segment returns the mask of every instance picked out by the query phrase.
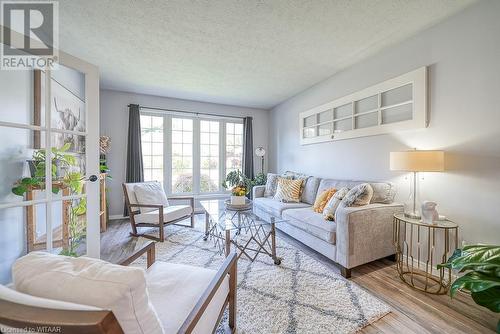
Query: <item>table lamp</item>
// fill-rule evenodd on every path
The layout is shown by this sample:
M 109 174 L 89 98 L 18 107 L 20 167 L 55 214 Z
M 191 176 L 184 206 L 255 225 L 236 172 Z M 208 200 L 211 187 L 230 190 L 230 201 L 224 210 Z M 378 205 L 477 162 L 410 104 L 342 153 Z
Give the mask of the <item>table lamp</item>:
M 414 151 L 390 152 L 390 170 L 395 171 L 405 171 L 413 173 L 413 180 L 408 200 L 404 205 L 404 213 L 406 217 L 417 219 L 421 218 L 420 211 L 420 204 L 417 198 L 417 183 L 418 181 L 417 172 L 437 172 L 444 171 L 444 151 L 426 151 L 412 150 Z

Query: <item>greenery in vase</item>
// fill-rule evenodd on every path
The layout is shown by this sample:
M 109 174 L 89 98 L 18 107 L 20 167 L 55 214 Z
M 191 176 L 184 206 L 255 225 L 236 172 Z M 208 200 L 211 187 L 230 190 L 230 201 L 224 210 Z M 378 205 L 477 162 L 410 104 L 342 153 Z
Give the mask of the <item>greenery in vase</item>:
M 231 188 L 231 192 L 233 196 L 244 196 L 248 193 L 249 189 L 248 185 L 250 180 L 239 170 L 236 171 L 232 171 L 228 173 L 225 180 L 223 181 L 222 186 L 227 189 Z
M 496 313 L 500 313 L 500 246 L 490 245 L 469 245 L 455 251 L 446 263 L 438 265 L 438 268 L 448 268 L 457 270 L 461 273 L 466 272 L 465 274 L 454 281 L 451 286 L 450 295 L 452 298 L 458 290 L 468 291 L 476 304 L 483 306 Z M 500 333 L 500 320 L 497 325 L 497 332 Z
M 243 196 L 249 193 L 254 186 L 266 184 L 267 178 L 264 173 L 258 173 L 253 180 L 246 176 L 239 170 L 233 171 L 227 174 L 226 179 L 223 181 L 222 186 L 227 189 L 231 188 L 233 196 Z

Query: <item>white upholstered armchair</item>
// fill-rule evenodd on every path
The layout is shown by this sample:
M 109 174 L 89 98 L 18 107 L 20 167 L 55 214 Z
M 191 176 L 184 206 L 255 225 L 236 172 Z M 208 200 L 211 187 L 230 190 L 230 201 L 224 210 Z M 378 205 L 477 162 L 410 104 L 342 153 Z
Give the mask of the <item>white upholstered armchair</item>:
M 154 240 L 164 242 L 164 226 L 177 223 L 188 218 L 190 219 L 190 227 L 194 227 L 194 197 L 190 196 L 173 196 L 167 197 L 160 182 L 155 181 L 150 182 L 134 183 L 123 183 L 123 190 L 125 199 L 125 203 L 129 212 L 130 221 L 132 230 L 131 236 L 142 236 Z M 147 234 L 140 234 L 136 231 L 138 227 L 155 227 L 159 228 L 159 237 L 154 236 Z M 176 200 L 188 201 L 189 205 L 184 204 L 174 205 L 169 204 L 171 200 Z

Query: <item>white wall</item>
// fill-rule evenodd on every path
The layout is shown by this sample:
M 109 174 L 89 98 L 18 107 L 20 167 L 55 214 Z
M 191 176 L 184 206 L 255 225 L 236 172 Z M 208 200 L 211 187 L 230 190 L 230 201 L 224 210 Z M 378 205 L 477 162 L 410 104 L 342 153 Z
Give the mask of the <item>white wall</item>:
M 270 138 L 271 161 L 269 170 L 281 172 L 290 169 L 324 177 L 343 179 L 392 180 L 399 185 L 398 200 L 404 201 L 408 193 L 408 182 L 402 173 L 389 171 L 389 152 L 413 148 L 424 149 L 441 149 L 446 151 L 447 171 L 443 173 L 426 173 L 421 185 L 421 198 L 438 201 L 438 211 L 460 224 L 462 238 L 467 242 L 500 243 L 500 19 L 500 1 L 484 1 L 396 46 L 389 48 L 375 56 L 351 67 L 316 85 L 279 105 L 271 111 Z M 429 66 L 430 125 L 427 129 L 303 146 L 299 144 L 298 116 L 300 112 L 417 68 L 423 66 Z
M 254 147 L 263 146 L 267 151 L 268 145 L 268 111 L 260 109 L 247 108 L 177 99 L 171 98 L 114 91 L 108 90 L 100 90 L 100 133 L 111 137 L 111 148 L 107 156 L 108 166 L 113 179 L 108 181 L 109 192 L 110 216 L 123 215 L 123 195 L 121 185 L 125 181 L 127 136 L 128 130 L 128 104 L 138 104 L 144 106 L 220 114 L 228 116 L 253 116 L 253 131 Z M 256 171 L 260 171 L 260 162 L 254 155 L 254 166 Z

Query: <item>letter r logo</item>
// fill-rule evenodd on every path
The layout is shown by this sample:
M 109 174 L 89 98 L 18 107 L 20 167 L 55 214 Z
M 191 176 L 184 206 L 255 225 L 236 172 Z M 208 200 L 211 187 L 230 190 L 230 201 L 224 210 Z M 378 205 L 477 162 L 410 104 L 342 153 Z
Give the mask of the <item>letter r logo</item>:
M 52 56 L 54 52 L 55 37 L 54 12 L 56 3 L 52 2 L 36 2 L 24 1 L 20 2 L 4 1 L 2 4 L 2 24 L 5 28 L 3 31 L 3 39 L 5 43 L 3 55 L 23 55 L 28 54 L 40 56 Z

